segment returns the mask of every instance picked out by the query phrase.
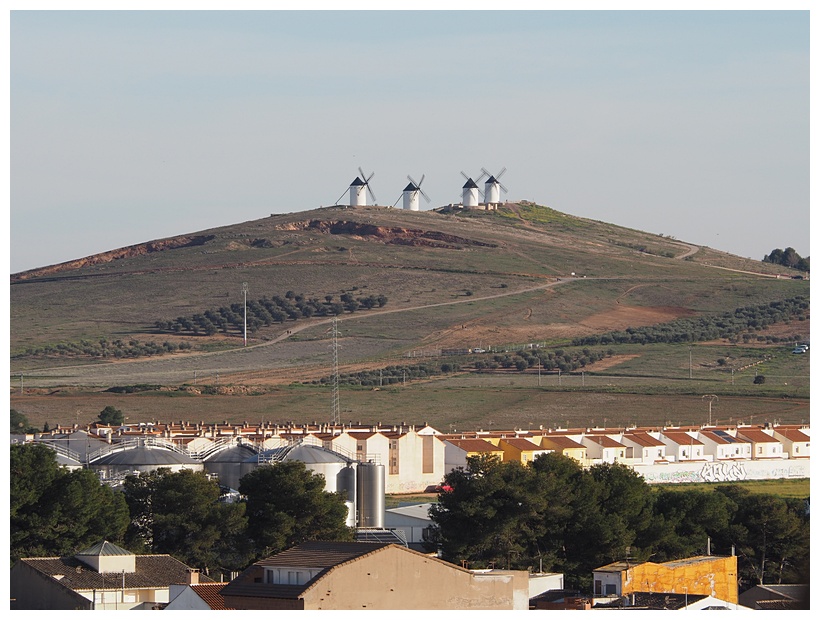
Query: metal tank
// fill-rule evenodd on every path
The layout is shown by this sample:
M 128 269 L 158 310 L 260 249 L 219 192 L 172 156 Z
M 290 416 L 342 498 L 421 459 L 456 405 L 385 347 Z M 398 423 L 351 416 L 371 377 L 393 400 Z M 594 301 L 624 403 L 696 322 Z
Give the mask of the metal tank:
M 385 508 L 385 469 L 383 465 L 372 462 L 360 462 L 357 468 L 357 487 L 356 491 L 358 518 L 357 526 L 361 528 L 384 528 Z
M 245 446 L 239 445 L 235 445 L 220 450 L 209 456 L 204 460 L 204 466 L 206 471 L 217 476 L 220 484 L 233 489 L 239 489 L 239 480 L 243 474 L 242 468 L 243 464 L 250 459 L 256 459 L 253 450 Z
M 343 495 L 348 512 L 346 523 L 348 527 L 356 527 L 356 491 L 357 487 L 356 480 L 357 476 L 355 463 L 351 462 L 337 474 L 337 491 Z

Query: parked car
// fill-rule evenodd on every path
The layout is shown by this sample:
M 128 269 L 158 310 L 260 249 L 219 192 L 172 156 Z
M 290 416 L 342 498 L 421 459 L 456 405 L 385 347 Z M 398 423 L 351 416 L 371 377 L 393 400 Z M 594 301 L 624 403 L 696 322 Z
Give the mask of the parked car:
M 808 349 L 799 345 L 792 350 L 792 354 L 804 354 L 806 353 Z

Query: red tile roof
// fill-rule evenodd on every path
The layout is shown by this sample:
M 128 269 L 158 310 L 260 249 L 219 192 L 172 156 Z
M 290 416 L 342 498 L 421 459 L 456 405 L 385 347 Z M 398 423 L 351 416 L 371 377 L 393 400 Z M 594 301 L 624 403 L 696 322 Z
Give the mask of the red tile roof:
M 227 581 L 214 583 L 196 584 L 191 586 L 192 590 L 213 610 L 221 610 L 234 609 L 225 606 L 224 597 L 220 594 L 223 587 L 227 585 Z
M 502 449 L 483 439 L 448 439 L 446 441 L 467 452 L 503 452 Z

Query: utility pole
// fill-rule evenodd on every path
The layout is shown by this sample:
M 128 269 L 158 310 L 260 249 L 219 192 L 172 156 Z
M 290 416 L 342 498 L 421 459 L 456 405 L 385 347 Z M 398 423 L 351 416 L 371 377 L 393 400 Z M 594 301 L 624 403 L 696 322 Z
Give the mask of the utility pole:
M 243 294 L 244 312 L 244 342 L 243 346 L 247 346 L 247 297 L 248 287 L 247 282 L 243 282 L 242 289 Z
M 689 379 L 692 379 L 692 348 L 693 347 L 689 346 Z
M 704 395 L 701 399 L 708 399 L 708 426 L 712 426 L 712 402 L 718 400 L 718 396 L 713 394 L 708 395 Z

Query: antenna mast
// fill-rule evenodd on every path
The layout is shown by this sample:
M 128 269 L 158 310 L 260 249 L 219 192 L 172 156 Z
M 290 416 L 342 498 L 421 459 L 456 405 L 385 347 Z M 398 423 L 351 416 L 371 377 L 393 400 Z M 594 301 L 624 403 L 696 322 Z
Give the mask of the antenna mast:
M 332 323 L 332 343 L 333 365 L 332 399 L 331 410 L 331 423 L 335 426 L 340 424 L 339 391 L 338 351 L 338 335 L 337 318 L 334 317 Z

